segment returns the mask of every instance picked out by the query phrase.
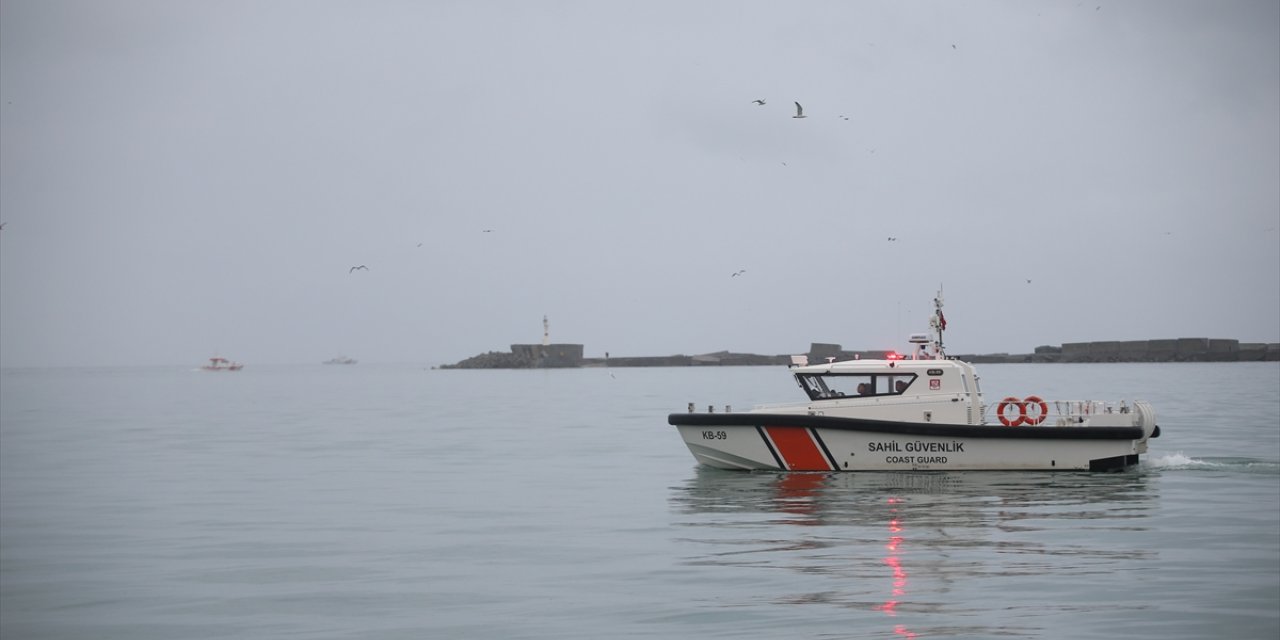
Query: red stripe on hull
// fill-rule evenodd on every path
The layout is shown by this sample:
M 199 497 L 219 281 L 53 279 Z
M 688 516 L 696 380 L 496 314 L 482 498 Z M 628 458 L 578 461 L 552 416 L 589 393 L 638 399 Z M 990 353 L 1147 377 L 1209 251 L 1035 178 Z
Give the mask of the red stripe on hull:
M 803 427 L 791 427 L 765 426 L 765 430 L 784 463 L 786 470 L 803 471 L 826 471 L 831 470 L 831 465 L 810 434 L 808 429 Z

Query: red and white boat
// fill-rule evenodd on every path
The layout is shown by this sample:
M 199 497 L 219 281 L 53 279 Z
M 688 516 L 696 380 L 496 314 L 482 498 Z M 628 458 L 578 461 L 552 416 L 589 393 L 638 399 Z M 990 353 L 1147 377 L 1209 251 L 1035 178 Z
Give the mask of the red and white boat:
M 243 368 L 243 364 L 231 361 L 225 358 L 215 356 L 211 358 L 208 364 L 202 366 L 201 369 L 207 371 L 237 371 Z
M 977 373 L 971 364 L 946 357 L 941 344 L 945 324 L 940 293 L 931 322 L 933 333 L 912 335 L 913 355 L 809 364 L 805 356 L 794 356 L 789 372 L 807 396 L 806 402 L 758 406 L 746 412 L 696 412 L 691 402 L 688 412 L 668 415 L 696 460 L 709 466 L 727 469 L 798 471 L 1032 470 L 1117 470 L 1138 464 L 1150 438 L 1160 436 L 1153 408 L 1145 401 L 1046 400 L 1039 397 L 1006 397 L 993 408 L 984 403 Z

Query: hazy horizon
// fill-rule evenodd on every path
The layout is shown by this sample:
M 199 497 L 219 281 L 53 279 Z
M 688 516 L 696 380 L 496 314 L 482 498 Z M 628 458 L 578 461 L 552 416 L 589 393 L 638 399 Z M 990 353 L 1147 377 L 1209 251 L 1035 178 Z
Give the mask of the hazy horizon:
M 822 2 L 449 2 L 4 0 L 0 16 L 0 367 L 200 364 L 215 353 L 249 365 L 315 363 L 343 354 L 367 362 L 443 364 L 541 339 L 545 315 L 553 342 L 584 344 L 587 357 L 744 352 L 785 355 L 824 341 L 853 349 L 904 348 L 908 334 L 926 330 L 933 296 L 943 287 L 951 353 L 1026 353 L 1043 344 L 1192 337 L 1280 343 L 1280 4 L 1273 1 L 872 3 Z

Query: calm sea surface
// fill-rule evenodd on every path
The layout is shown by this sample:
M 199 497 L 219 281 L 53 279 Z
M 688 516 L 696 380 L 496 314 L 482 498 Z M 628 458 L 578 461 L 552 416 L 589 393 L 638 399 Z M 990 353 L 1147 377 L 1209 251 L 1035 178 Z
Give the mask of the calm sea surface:
M 254 367 L 232 374 L 161 368 L 11 370 L 0 371 L 0 636 L 7 639 L 400 638 L 1254 638 L 1274 640 L 1280 632 L 1280 364 L 980 365 L 987 400 L 1034 393 L 1049 399 L 1150 399 L 1163 432 L 1137 470 L 1118 474 L 980 473 L 751 474 L 699 468 L 665 417 L 693 403 L 735 406 L 800 399 L 783 367 L 458 371 L 387 365 Z

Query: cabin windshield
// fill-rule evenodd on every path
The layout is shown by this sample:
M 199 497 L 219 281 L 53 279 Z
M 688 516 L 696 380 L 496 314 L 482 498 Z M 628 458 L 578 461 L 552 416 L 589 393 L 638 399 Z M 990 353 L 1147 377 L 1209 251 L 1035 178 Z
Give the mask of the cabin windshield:
M 812 400 L 853 397 L 901 395 L 909 390 L 917 375 L 909 373 L 894 373 L 892 374 L 797 374 L 797 381 Z

